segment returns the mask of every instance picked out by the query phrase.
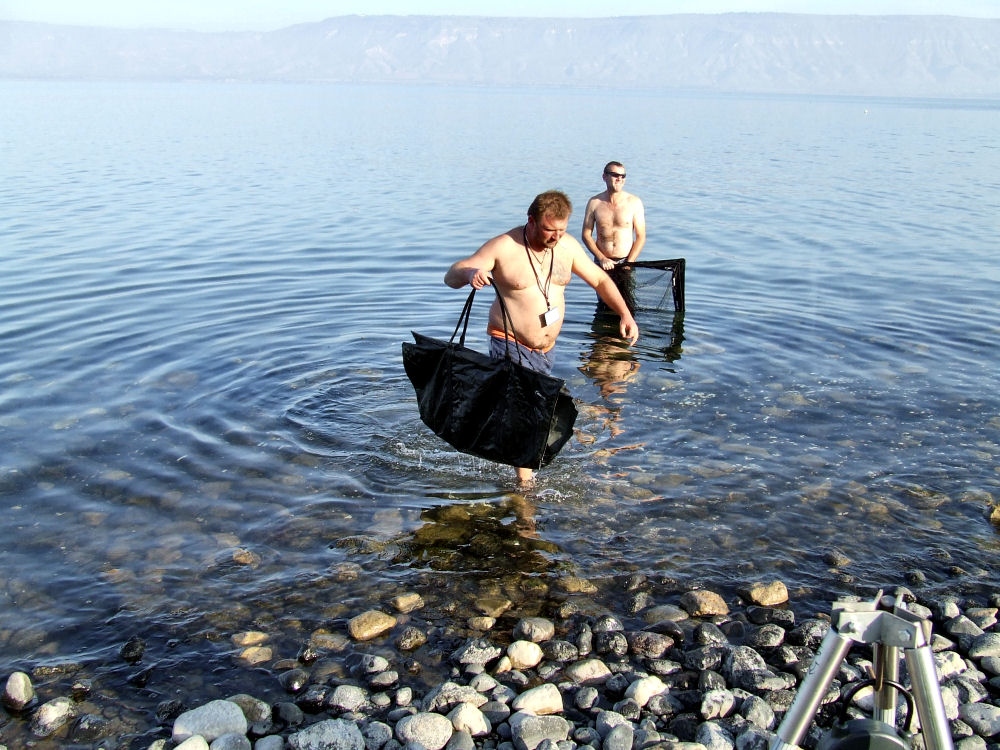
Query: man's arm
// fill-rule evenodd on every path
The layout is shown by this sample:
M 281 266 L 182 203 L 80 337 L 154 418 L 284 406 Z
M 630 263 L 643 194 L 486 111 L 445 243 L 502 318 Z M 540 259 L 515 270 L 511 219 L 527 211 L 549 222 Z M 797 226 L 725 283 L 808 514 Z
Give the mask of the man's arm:
M 620 318 L 619 334 L 634 345 L 639 336 L 638 326 L 618 288 L 604 270 L 594 263 L 584 254 L 581 247 L 579 252 L 574 254 L 573 272 L 595 289 L 600 297 Z
M 634 345 L 640 336 L 638 326 L 615 284 L 605 273 L 603 278 L 596 285 L 592 285 L 602 299 L 620 318 L 619 332 L 622 337 L 629 340 L 630 344 Z
M 452 288 L 460 288 L 468 284 L 478 290 L 490 284 L 492 279 L 491 274 L 495 264 L 495 256 L 493 252 L 497 237 L 485 244 L 470 257 L 454 262 L 446 273 L 444 279 L 445 284 Z
M 636 210 L 633 216 L 633 220 L 634 240 L 630 251 L 627 257 L 627 261 L 630 262 L 637 260 L 646 241 L 646 227 L 644 213 L 644 207 L 640 199 L 636 198 Z
M 596 221 L 596 209 L 598 202 L 596 198 L 591 198 L 588 202 L 585 211 L 581 238 L 584 244 L 593 256 L 596 263 L 604 267 L 606 263 L 608 268 L 613 267 L 613 261 L 604 254 L 599 248 L 594 236 L 594 232 Z

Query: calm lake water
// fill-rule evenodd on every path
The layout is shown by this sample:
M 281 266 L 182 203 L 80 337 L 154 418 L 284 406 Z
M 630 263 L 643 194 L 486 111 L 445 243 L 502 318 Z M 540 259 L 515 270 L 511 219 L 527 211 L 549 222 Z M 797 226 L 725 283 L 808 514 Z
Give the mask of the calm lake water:
M 625 599 L 619 576 L 639 572 L 675 591 L 705 585 L 732 597 L 748 582 L 783 580 L 796 607 L 823 611 L 838 596 L 906 583 L 923 595 L 985 596 L 998 590 L 1000 536 L 989 515 L 1000 498 L 1000 269 L 1000 147 L 997 102 L 669 96 L 603 92 L 274 85 L 15 83 L 0 83 L 0 384 L 0 680 L 15 669 L 76 664 L 104 689 L 136 702 L 274 688 L 273 675 L 233 663 L 232 633 L 265 628 L 281 657 L 292 658 L 308 634 L 415 589 L 433 610 L 463 620 L 479 596 L 500 591 L 529 613 L 558 579 L 577 575 L 597 583 L 599 603 Z M 649 236 L 644 258 L 687 258 L 686 313 L 642 313 L 638 346 L 624 350 L 594 327 L 592 290 L 576 279 L 555 365 L 579 404 L 578 433 L 527 494 L 516 490 L 510 469 L 455 453 L 422 426 L 399 353 L 411 330 L 447 338 L 466 295 L 441 283 L 448 264 L 521 221 L 539 191 L 560 187 L 574 199 L 573 233 L 609 159 L 626 163 L 629 188 L 645 201 Z M 117 650 L 133 634 L 148 642 L 142 692 Z M 475 306 L 473 346 L 483 349 L 486 296 Z

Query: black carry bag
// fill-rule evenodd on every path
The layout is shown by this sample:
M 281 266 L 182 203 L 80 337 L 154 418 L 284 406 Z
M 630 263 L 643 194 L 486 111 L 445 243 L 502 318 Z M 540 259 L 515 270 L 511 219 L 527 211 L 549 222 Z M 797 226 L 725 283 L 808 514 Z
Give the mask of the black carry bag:
M 440 437 L 461 452 L 512 466 L 536 469 L 548 464 L 571 436 L 577 410 L 563 380 L 525 367 L 513 358 L 512 351 L 520 357 L 518 346 L 508 343 L 507 357 L 497 360 L 466 347 L 465 340 L 475 289 L 468 298 L 451 339 L 445 342 L 412 331 L 415 343 L 404 342 L 401 347 L 404 369 L 415 390 L 422 421 Z M 513 331 L 505 305 L 498 293 L 506 330 Z M 457 344 L 454 340 L 460 329 L 462 333 Z

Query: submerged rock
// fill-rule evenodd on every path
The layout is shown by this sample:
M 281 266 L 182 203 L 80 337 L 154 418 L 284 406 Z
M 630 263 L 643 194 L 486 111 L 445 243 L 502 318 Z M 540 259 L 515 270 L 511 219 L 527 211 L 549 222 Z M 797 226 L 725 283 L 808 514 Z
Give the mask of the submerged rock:
M 378 610 L 369 610 L 351 619 L 348 625 L 350 636 L 357 641 L 366 641 L 376 638 L 394 627 L 398 623 L 396 618 Z
M 77 712 L 74 704 L 69 697 L 58 697 L 46 702 L 37 709 L 32 717 L 31 724 L 31 732 L 37 737 L 44 738 L 50 736 L 60 729 L 76 716 Z
M 14 672 L 7 679 L 2 699 L 3 705 L 15 712 L 20 712 L 35 701 L 35 693 L 30 676 L 23 672 Z

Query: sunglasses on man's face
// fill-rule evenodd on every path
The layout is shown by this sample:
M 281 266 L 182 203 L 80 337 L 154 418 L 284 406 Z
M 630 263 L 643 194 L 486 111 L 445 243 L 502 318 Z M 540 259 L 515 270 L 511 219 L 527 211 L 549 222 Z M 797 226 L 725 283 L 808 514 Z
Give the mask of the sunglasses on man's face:
M 606 172 L 604 174 L 613 178 L 618 179 L 616 178 L 625 179 L 626 177 L 626 173 Z

